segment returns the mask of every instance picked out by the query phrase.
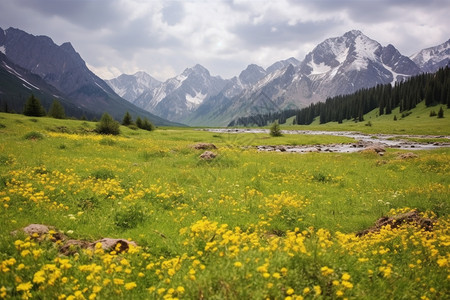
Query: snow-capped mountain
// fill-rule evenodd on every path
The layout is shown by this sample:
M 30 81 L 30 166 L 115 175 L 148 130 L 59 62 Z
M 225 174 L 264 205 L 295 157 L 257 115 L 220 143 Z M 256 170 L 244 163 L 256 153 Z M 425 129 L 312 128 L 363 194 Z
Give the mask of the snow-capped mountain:
M 408 57 L 401 55 L 397 49 L 391 45 L 384 47 L 377 42 L 369 38 L 359 31 L 353 30 L 340 37 L 330 38 L 319 44 L 312 52 L 308 53 L 299 68 L 299 73 L 306 76 L 314 83 L 311 88 L 313 94 L 317 95 L 321 98 L 343 94 L 347 94 L 352 93 L 359 89 L 371 87 L 380 84 L 392 83 L 420 73 L 420 69 Z
M 410 57 L 421 69 L 424 72 L 428 72 L 432 73 L 437 71 L 439 68 L 444 67 L 450 65 L 450 39 L 442 44 L 437 46 L 424 49 Z
M 355 30 L 346 33 L 340 37 L 330 38 L 321 43 L 310 52 L 301 63 L 296 60 L 277 62 L 266 70 L 266 75 L 255 83 L 244 88 L 239 94 L 235 94 L 221 100 L 228 105 L 208 105 L 213 111 L 208 114 L 219 117 L 232 115 L 243 116 L 258 113 L 266 113 L 282 109 L 303 107 L 335 95 L 352 93 L 359 89 L 371 87 L 380 84 L 394 83 L 421 72 L 412 60 L 402 55 L 392 44 L 384 47 L 377 42 L 369 38 L 359 31 Z M 216 125 L 223 125 L 226 120 L 222 119 Z M 200 112 L 205 113 L 205 107 L 199 107 Z M 195 120 L 189 121 L 195 124 Z M 217 98 L 213 99 L 217 102 Z M 220 114 L 217 110 L 221 110 Z
M 182 74 L 168 80 L 152 90 L 148 90 L 139 96 L 134 102 L 134 104 L 160 116 L 172 120 L 181 121 L 199 106 L 208 96 L 218 94 L 228 82 L 219 77 L 210 76 L 209 70 L 198 64 L 193 67 L 185 69 Z
M 132 75 L 124 74 L 121 75 L 116 78 L 109 80 L 105 80 L 106 83 L 120 96 L 130 102 L 134 102 L 139 96 L 147 90 L 156 88 L 162 83 L 145 72 L 140 71 Z
M 301 62 L 295 58 L 293 57 L 290 58 L 285 60 L 283 60 L 276 62 L 267 68 L 266 71 L 269 74 L 281 69 L 285 68 L 290 65 L 292 65 L 295 67 L 299 65 L 300 65 Z
M 127 90 L 136 91 L 134 104 L 167 119 L 191 125 L 224 126 L 237 117 L 283 110 L 289 108 L 300 108 L 336 95 L 352 93 L 360 89 L 372 87 L 378 84 L 392 84 L 425 71 L 434 71 L 439 67 L 448 64 L 450 40 L 441 45 L 423 50 L 410 58 L 403 55 L 392 45 L 383 46 L 356 29 L 339 36 L 327 39 L 315 47 L 302 61 L 292 58 L 276 62 L 266 69 L 252 63 L 237 76 L 227 80 L 211 76 L 208 70 L 199 65 L 187 69 L 181 74 L 153 88 L 146 89 L 140 96 L 136 96 L 139 91 L 132 85 L 124 85 L 121 90 L 116 84 L 116 90 L 119 94 Z

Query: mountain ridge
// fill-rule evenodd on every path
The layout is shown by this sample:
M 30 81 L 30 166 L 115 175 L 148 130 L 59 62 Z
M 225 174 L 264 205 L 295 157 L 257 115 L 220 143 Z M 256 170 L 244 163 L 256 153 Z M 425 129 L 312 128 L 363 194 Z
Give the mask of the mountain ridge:
M 35 36 L 19 29 L 11 28 L 4 30 L 0 28 L 0 42 L 1 52 L 14 64 L 42 78 L 46 83 L 58 90 L 63 97 L 79 110 L 73 115 L 79 117 L 85 112 L 98 116 L 106 112 L 110 114 L 116 119 L 120 120 L 127 110 L 134 116 L 146 117 L 157 125 L 182 125 L 177 123 L 170 122 L 139 108 L 118 96 L 104 81 L 88 69 L 84 61 L 69 41 L 58 46 L 48 36 Z M 0 89 L 6 91 L 10 88 L 4 82 L 0 82 Z M 1 101 L 15 101 L 7 98 Z
M 411 58 L 401 54 L 392 44 L 384 46 L 363 34 L 360 30 L 351 30 L 338 37 L 333 37 L 326 39 L 307 54 L 302 61 L 292 58 L 276 62 L 265 69 L 252 63 L 237 76 L 225 80 L 222 90 L 210 92 L 194 105 L 188 109 L 178 107 L 179 112 L 177 118 L 190 125 L 199 126 L 225 126 L 231 117 L 235 118 L 256 110 L 260 113 L 268 109 L 280 110 L 288 108 L 300 108 L 336 95 L 351 93 L 362 88 L 368 88 L 379 84 L 392 83 L 403 80 L 424 71 Z M 146 91 L 147 95 L 141 97 L 135 104 L 170 119 L 174 117 L 163 111 L 170 108 L 161 105 L 157 111 L 148 107 L 151 101 L 155 102 L 153 93 L 158 95 L 156 99 L 161 101 L 170 94 L 175 93 L 178 97 L 172 97 L 171 106 L 177 105 L 177 101 L 186 102 L 186 97 L 182 95 L 185 91 L 176 91 L 181 84 L 177 84 L 171 90 L 157 91 Z M 183 75 L 181 74 L 166 81 L 166 85 Z M 271 105 L 266 105 L 269 98 Z M 256 105 L 253 109 L 247 106 Z M 442 59 L 435 63 L 442 63 Z M 202 89 L 207 90 L 207 86 Z

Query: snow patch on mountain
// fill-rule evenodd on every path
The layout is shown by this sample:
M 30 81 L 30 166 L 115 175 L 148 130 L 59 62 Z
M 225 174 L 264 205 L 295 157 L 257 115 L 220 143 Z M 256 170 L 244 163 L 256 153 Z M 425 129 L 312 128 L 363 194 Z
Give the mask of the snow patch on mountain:
M 4 45 L 2 46 L 0 46 L 0 52 L 6 55 L 6 49 Z
M 192 97 L 189 93 L 187 94 L 186 95 L 186 100 L 190 103 L 194 104 L 195 105 L 200 105 L 204 100 L 207 96 L 207 94 L 202 94 L 201 92 L 195 91 L 195 95 L 193 96 Z
M 23 86 L 31 90 L 31 86 L 32 87 L 35 89 L 40 90 L 40 88 L 32 84 L 25 79 L 17 72 L 12 68 L 5 63 L 2 64 L 7 68 L 7 71 L 14 75 L 18 78 L 24 82 Z

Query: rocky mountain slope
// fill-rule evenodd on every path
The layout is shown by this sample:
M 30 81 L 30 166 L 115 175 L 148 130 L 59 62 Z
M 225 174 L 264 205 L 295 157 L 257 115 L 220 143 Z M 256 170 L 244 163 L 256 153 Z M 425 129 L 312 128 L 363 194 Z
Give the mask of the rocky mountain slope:
M 54 43 L 49 37 L 32 35 L 18 29 L 11 28 L 4 30 L 0 28 L 0 51 L 6 56 L 9 61 L 27 71 L 38 76 L 48 85 L 52 86 L 78 110 L 76 116 L 80 116 L 84 112 L 100 116 L 103 112 L 107 112 L 117 119 L 121 119 L 127 110 L 135 116 L 147 117 L 158 125 L 169 125 L 174 124 L 139 108 L 118 96 L 106 83 L 87 68 L 86 64 L 70 43 L 65 43 L 59 46 Z M 0 90 L 7 90 L 11 88 L 7 83 L 2 81 L 0 85 Z M 31 93 L 23 90 L 24 97 L 28 97 Z M 5 101 L 14 101 L 7 97 Z
M 410 57 L 421 69 L 424 72 L 434 73 L 440 68 L 450 65 L 450 39 L 440 45 L 424 49 L 415 54 Z
M 131 75 L 123 74 L 118 77 L 111 80 L 105 80 L 106 83 L 121 97 L 131 102 L 135 100 L 142 94 L 147 90 L 153 89 L 159 86 L 162 83 L 145 72 L 141 71 Z

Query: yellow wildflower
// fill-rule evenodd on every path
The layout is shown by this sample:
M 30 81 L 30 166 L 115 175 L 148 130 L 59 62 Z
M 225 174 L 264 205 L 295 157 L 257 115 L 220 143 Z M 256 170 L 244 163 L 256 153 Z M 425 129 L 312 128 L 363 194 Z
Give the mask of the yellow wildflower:
M 136 288 L 137 286 L 135 282 L 130 282 L 125 284 L 125 288 L 126 290 L 130 290 Z

